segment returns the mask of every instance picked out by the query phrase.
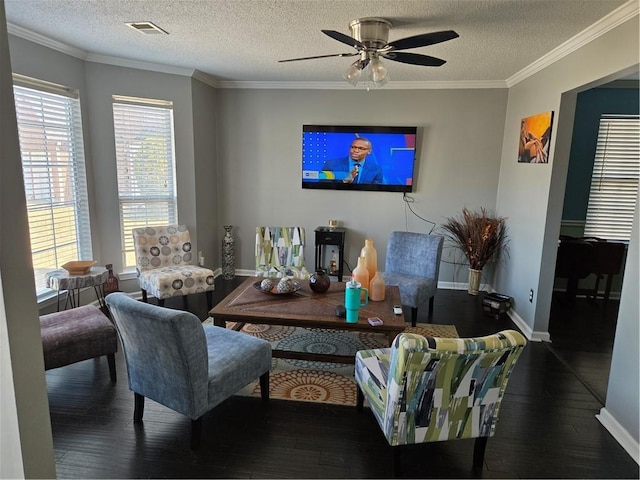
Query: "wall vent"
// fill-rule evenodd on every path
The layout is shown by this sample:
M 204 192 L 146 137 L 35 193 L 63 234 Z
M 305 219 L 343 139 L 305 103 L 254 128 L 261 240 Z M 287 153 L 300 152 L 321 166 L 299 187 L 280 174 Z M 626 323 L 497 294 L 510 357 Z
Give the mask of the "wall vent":
M 167 34 L 169 33 L 151 22 L 124 22 L 127 26 L 136 30 L 141 33 L 146 34 Z

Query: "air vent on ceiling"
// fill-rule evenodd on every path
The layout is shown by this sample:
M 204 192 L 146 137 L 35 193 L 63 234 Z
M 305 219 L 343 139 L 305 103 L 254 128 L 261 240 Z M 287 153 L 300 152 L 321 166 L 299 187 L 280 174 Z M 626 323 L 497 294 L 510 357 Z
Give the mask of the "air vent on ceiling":
M 151 22 L 125 22 L 126 25 L 144 34 L 167 34 L 169 33 Z

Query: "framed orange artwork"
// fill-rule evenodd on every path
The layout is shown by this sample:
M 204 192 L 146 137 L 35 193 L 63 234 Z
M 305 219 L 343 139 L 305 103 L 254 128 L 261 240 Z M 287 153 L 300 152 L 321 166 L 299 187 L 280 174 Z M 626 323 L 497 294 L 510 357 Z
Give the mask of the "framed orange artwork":
M 521 119 L 519 144 L 518 149 L 518 163 L 548 163 L 548 159 L 553 119 L 553 111 L 549 111 Z

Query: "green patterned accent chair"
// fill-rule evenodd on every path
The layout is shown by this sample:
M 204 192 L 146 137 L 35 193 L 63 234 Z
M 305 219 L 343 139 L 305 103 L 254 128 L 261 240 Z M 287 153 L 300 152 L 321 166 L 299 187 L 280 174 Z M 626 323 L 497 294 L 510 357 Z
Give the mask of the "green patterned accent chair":
M 408 333 L 398 334 L 391 348 L 357 351 L 355 365 L 355 376 L 358 387 L 357 409 L 361 412 L 366 399 L 390 446 L 394 447 L 394 464 L 397 475 L 400 469 L 399 446 L 430 442 L 476 438 L 472 467 L 482 468 L 487 439 L 494 435 L 500 407 L 510 374 L 526 343 L 525 338 L 517 331 L 505 330 L 489 336 L 474 338 L 437 338 Z
M 305 230 L 301 227 L 288 227 L 260 226 L 256 229 L 256 244 L 255 248 L 256 262 L 255 275 L 259 277 L 291 277 L 301 279 L 308 279 L 310 275 L 306 268 L 304 256 L 305 236 Z
M 142 294 L 143 301 L 147 303 L 147 294 L 154 296 L 160 306 L 164 306 L 164 299 L 182 295 L 185 309 L 187 295 L 205 292 L 208 308 L 212 309 L 212 292 L 215 288 L 215 278 L 212 270 L 192 264 L 194 256 L 188 228 L 184 225 L 169 225 L 133 229 L 133 237 L 136 256 L 136 269 L 138 281 Z

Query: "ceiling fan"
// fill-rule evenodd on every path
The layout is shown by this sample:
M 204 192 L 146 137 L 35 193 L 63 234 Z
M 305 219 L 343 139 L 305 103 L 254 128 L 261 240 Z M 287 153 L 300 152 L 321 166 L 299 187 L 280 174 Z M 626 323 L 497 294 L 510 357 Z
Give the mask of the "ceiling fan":
M 349 23 L 351 36 L 332 30 L 320 30 L 325 34 L 338 41 L 356 48 L 355 52 L 313 56 L 280 60 L 279 63 L 333 57 L 349 57 L 358 55 L 359 59 L 354 62 L 344 74 L 344 78 L 350 83 L 355 86 L 360 79 L 364 70 L 369 66 L 369 79 L 377 86 L 381 86 L 387 83 L 389 78 L 386 69 L 382 63 L 381 58 L 408 64 L 437 67 L 443 65 L 446 61 L 432 56 L 398 51 L 431 45 L 454 39 L 459 36 L 454 30 L 448 30 L 422 34 L 388 42 L 388 35 L 392 24 L 386 19 L 374 17 L 367 17 L 354 20 Z

